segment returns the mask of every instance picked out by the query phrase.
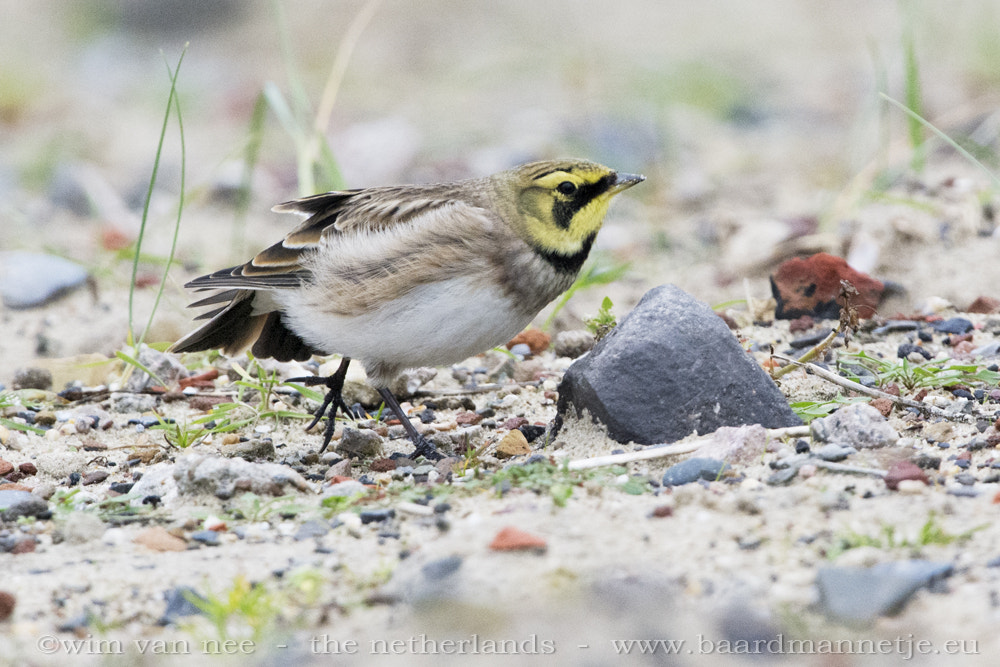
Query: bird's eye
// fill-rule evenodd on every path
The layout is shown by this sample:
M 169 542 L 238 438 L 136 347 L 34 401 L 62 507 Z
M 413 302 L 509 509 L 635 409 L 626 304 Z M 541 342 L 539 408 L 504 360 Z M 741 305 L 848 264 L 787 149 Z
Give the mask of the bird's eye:
M 557 190 L 561 193 L 565 195 L 571 195 L 577 190 L 577 186 L 572 182 L 568 181 L 564 181 L 557 186 Z

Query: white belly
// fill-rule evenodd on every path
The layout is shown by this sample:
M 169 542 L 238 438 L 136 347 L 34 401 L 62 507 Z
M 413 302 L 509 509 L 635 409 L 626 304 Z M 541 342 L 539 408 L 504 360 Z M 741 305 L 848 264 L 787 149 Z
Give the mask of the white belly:
M 510 299 L 499 290 L 482 286 L 484 281 L 465 277 L 419 286 L 405 297 L 385 302 L 377 310 L 357 316 L 343 316 L 323 313 L 313 300 L 317 295 L 307 290 L 277 291 L 272 294 L 285 313 L 285 319 L 290 328 L 315 348 L 362 360 L 407 368 L 419 366 L 451 364 L 507 342 L 528 324 L 533 314 L 525 315 L 513 307 Z

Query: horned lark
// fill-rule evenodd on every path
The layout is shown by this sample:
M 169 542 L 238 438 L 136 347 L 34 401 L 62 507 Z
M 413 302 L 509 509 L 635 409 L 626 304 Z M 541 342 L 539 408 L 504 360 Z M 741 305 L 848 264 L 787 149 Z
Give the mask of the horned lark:
M 221 348 L 230 355 L 251 344 L 253 355 L 287 361 L 337 353 L 344 357 L 337 371 L 329 378 L 299 378 L 295 380 L 329 388 L 310 428 L 329 411 L 321 452 L 331 441 L 337 408 L 347 409 L 340 394 L 351 358 L 361 359 L 370 382 L 399 418 L 420 455 L 441 457 L 415 430 L 387 386 L 405 368 L 454 363 L 506 342 L 524 328 L 544 306 L 570 286 L 588 255 L 613 196 L 645 179 L 583 160 L 565 159 L 530 163 L 487 177 L 440 184 L 396 186 L 329 192 L 278 205 L 272 210 L 298 214 L 306 219 L 287 236 L 246 263 L 197 278 L 185 286 L 199 290 L 219 291 L 190 305 L 216 307 L 196 318 L 210 320 L 175 344 L 175 352 Z

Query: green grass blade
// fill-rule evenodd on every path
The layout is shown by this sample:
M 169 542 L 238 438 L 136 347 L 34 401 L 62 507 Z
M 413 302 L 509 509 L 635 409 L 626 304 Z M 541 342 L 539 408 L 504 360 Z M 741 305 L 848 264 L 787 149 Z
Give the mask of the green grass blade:
M 1000 177 L 975 157 L 968 151 L 942 131 L 925 119 L 902 103 L 884 93 L 880 93 L 880 96 L 888 102 L 895 106 L 912 118 L 918 121 L 925 127 L 935 134 L 965 158 L 983 170 L 991 179 L 997 187 L 1000 187 Z
M 122 351 L 116 351 L 116 357 L 128 364 L 144 372 L 148 375 L 162 387 L 166 387 L 168 385 L 152 371 L 135 358 Z
M 919 119 L 922 114 L 922 100 L 918 65 L 915 47 L 911 29 L 908 29 L 904 36 L 905 80 L 905 94 L 906 106 L 913 111 L 914 115 L 908 117 L 908 128 L 911 145 L 914 151 L 911 166 L 918 173 L 924 168 L 925 145 L 924 128 Z
M 134 317 L 134 295 L 142 243 L 144 238 L 149 213 L 149 209 L 158 174 L 167 129 L 171 112 L 176 94 L 176 77 L 186 52 L 186 46 L 179 59 L 172 78 L 170 91 L 155 155 L 153 167 L 144 203 L 139 232 L 135 246 L 128 303 L 128 312 L 129 324 L 128 341 L 131 346 L 135 340 Z
M 169 64 L 165 62 L 171 82 L 171 93 L 168 99 L 168 118 L 169 114 L 170 99 L 172 100 L 177 120 L 181 155 L 180 174 L 180 187 L 177 212 L 171 246 L 155 299 L 146 324 L 137 345 L 141 345 L 151 327 L 165 288 L 170 268 L 173 263 L 179 237 L 180 224 L 184 208 L 186 163 L 186 149 L 183 123 L 179 98 L 176 92 L 176 86 L 179 69 L 188 45 L 186 43 L 176 66 L 172 72 Z

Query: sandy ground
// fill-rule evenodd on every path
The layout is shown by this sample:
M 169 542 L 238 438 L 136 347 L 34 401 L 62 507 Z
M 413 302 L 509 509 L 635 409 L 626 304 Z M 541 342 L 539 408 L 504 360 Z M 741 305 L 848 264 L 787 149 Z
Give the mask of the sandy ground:
M 902 37 L 910 29 L 917 48 L 925 112 L 951 134 L 975 137 L 989 166 L 996 160 L 994 28 L 999 4 L 985 1 L 901 11 L 896 4 L 767 2 L 748 4 L 721 0 L 707 3 L 506 3 L 501 10 L 454 2 L 382 2 L 359 39 L 340 86 L 327 136 L 349 187 L 485 174 L 525 159 L 575 153 L 649 178 L 615 205 L 597 245 L 604 262 L 630 261 L 626 279 L 578 294 L 556 326 L 574 329 L 609 294 L 622 314 L 651 286 L 672 281 L 710 304 L 769 296 L 767 274 L 785 257 L 822 250 L 848 257 L 856 267 L 905 289 L 880 314 L 961 310 L 981 294 L 1000 298 L 992 180 L 984 172 L 935 142 L 917 173 L 901 114 L 879 105 L 878 88 L 903 97 Z M 1000 554 L 992 483 L 973 499 L 948 495 L 956 470 L 943 470 L 943 483 L 910 496 L 887 492 L 879 480 L 823 472 L 785 487 L 766 486 L 774 453 L 742 467 L 743 483 L 685 487 L 668 497 L 625 494 L 611 482 L 576 490 L 565 508 L 529 491 L 453 493 L 446 532 L 424 517 L 399 512 L 399 538 L 378 537 L 378 526 L 340 526 L 319 541 L 296 542 L 287 534 L 319 510 L 316 497 L 296 498 L 306 508 L 293 520 L 270 515 L 260 542 L 225 537 L 222 546 L 159 554 L 131 542 L 141 524 L 107 534 L 109 524 L 74 518 L 82 537 L 57 543 L 67 519 L 39 523 L 36 553 L 0 556 L 18 608 L 0 633 L 2 652 L 30 665 L 66 663 L 73 645 L 59 644 L 47 655 L 42 638 L 72 639 L 57 626 L 89 610 L 100 620 L 79 638 L 122 640 L 129 656 L 84 643 L 73 664 L 136 664 L 140 639 L 191 642 L 186 658 L 144 645 L 148 664 L 225 661 L 200 643 L 219 636 L 210 626 L 158 629 L 163 592 L 183 583 L 204 591 L 229 591 L 238 573 L 281 596 L 281 621 L 229 659 L 328 663 L 334 642 L 358 641 L 359 653 L 337 657 L 345 663 L 441 661 L 441 655 L 379 654 L 372 640 L 487 637 L 553 641 L 560 664 L 610 664 L 614 638 L 685 639 L 681 664 L 730 664 L 734 656 L 699 650 L 750 625 L 810 638 L 926 639 L 942 652 L 948 640 L 979 642 L 953 664 L 985 664 L 996 651 L 997 575 L 985 564 Z M 169 84 L 162 60 L 172 65 L 189 40 L 179 82 L 186 140 L 185 205 L 176 258 L 147 341 L 173 341 L 191 326 L 182 283 L 275 241 L 294 222 L 266 212 L 272 204 L 298 196 L 294 142 L 272 113 L 267 121 L 246 219 L 241 221 L 231 204 L 256 96 L 268 80 L 290 97 L 293 86 L 281 54 L 279 21 L 268 3 L 202 3 L 218 10 L 191 19 L 191 6 L 160 19 L 147 3 L 2 3 L 0 101 L 0 249 L 44 250 L 76 260 L 91 270 L 96 285 L 38 309 L 0 312 L 0 383 L 9 385 L 17 368 L 44 364 L 56 371 L 56 389 L 72 379 L 99 386 L 118 370 L 109 362 L 81 366 L 77 355 L 113 356 L 126 342 L 130 268 L 108 239 L 135 239 Z M 916 557 L 955 563 L 944 592 L 920 591 L 899 615 L 856 630 L 830 622 L 816 611 L 815 573 L 838 535 L 877 535 L 885 524 L 914 536 L 933 512 L 949 535 L 985 526 L 968 540 L 916 549 L 862 547 L 846 551 L 835 563 L 853 566 Z M 283 9 L 297 55 L 293 71 L 316 106 L 336 50 L 362 3 L 294 2 Z M 99 436 L 108 452 L 82 452 L 76 435 L 56 442 L 29 435 L 20 450 L 0 450 L 2 459 L 43 462 L 31 483 L 62 484 L 70 471 L 89 471 L 100 454 L 120 465 L 154 437 L 117 427 Z M 158 277 L 170 246 L 182 170 L 176 129 L 170 129 L 153 200 L 142 275 Z M 165 525 L 188 537 L 196 522 L 232 507 L 210 496 L 197 496 L 151 513 L 142 523 Z M 545 537 L 545 555 L 494 553 L 487 545 L 505 524 Z M 572 459 L 616 448 L 600 432 L 578 424 L 562 433 L 559 451 Z M 890 451 L 851 459 L 877 468 L 933 447 L 897 415 L 892 424 L 909 440 Z M 524 390 L 502 413 L 548 422 L 555 407 L 542 391 Z M 422 566 L 453 555 L 463 558 L 455 577 L 425 590 Z M 318 447 L 295 421 L 271 433 L 290 455 Z M 790 376 L 781 385 L 791 401 L 830 397 L 832 387 Z M 295 572 L 320 573 L 315 595 L 288 600 Z M 156 294 L 149 287 L 135 292 L 135 329 L 143 331 Z M 758 342 L 787 340 L 787 330 L 744 327 L 740 334 Z M 854 655 L 837 664 L 881 664 L 879 656 Z M 821 655 L 790 657 L 789 664 L 831 664 Z M 967 442 L 973 426 L 957 426 L 953 440 Z M 657 475 L 662 464 L 644 464 L 633 471 Z M 674 510 L 666 519 L 649 518 L 663 504 Z M 977 333 L 976 344 L 991 341 L 988 325 Z M 473 395 L 477 408 L 501 396 Z M 509 664 L 512 659 L 479 655 L 479 661 Z M 166 414 L 191 416 L 173 403 Z M 372 595 L 403 602 L 378 605 Z

